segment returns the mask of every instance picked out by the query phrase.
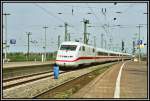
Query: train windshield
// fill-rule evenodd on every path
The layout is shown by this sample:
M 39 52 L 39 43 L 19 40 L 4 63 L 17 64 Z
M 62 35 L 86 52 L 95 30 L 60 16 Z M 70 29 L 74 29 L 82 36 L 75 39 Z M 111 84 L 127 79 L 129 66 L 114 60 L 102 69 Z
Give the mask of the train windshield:
M 76 45 L 61 45 L 60 50 L 66 50 L 75 51 L 77 47 Z

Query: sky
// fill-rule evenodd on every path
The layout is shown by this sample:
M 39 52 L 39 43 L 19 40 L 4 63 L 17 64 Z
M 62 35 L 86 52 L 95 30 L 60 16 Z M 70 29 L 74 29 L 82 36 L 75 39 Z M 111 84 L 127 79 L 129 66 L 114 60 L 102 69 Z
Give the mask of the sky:
M 42 27 L 46 26 L 48 27 L 46 31 L 46 41 L 47 47 L 46 51 L 51 52 L 56 51 L 58 46 L 57 47 L 58 35 L 62 36 L 61 37 L 61 42 L 65 41 L 64 40 L 65 27 L 59 27 L 60 25 L 63 26 L 65 22 L 69 24 L 67 29 L 71 37 L 71 41 L 80 40 L 82 43 L 83 39 L 83 35 L 84 29 L 83 19 L 89 20 L 88 26 L 94 26 L 92 27 L 87 27 L 87 32 L 91 34 L 89 34 L 89 44 L 92 45 L 94 44 L 94 36 L 96 36 L 96 46 L 101 48 L 101 34 L 104 33 L 104 40 L 106 40 L 106 49 L 117 50 L 121 49 L 121 45 L 122 39 L 125 43 L 125 48 L 128 53 L 132 53 L 133 39 L 137 41 L 139 33 L 139 28 L 135 26 L 137 26 L 140 24 L 144 24 L 140 29 L 140 36 L 143 41 L 143 43 L 147 43 L 147 14 L 143 14 L 147 12 L 147 3 L 117 3 L 115 6 L 114 3 L 100 3 L 102 2 L 96 3 L 38 3 L 3 3 L 3 13 L 11 13 L 7 17 L 7 41 L 9 45 L 8 52 L 27 52 L 28 47 L 27 44 L 28 40 L 27 33 L 31 31 L 30 40 L 33 41 L 37 41 L 37 43 L 30 43 L 30 52 L 44 52 L 43 45 L 44 47 L 45 29 Z M 6 36 L 5 32 L 6 28 L 5 21 L 6 17 L 3 15 L 3 42 Z M 11 39 L 16 39 L 16 44 L 10 44 Z M 140 50 L 145 53 L 148 47 L 145 47 Z M 105 26 L 105 30 L 102 26 L 107 25 L 111 26 L 109 28 Z M 102 12 L 102 8 L 104 10 L 106 7 L 106 12 Z M 114 25 L 122 25 L 120 27 Z M 120 11 L 122 13 L 116 13 Z M 110 38 L 113 40 L 110 42 Z M 113 19 L 116 18 L 116 20 Z

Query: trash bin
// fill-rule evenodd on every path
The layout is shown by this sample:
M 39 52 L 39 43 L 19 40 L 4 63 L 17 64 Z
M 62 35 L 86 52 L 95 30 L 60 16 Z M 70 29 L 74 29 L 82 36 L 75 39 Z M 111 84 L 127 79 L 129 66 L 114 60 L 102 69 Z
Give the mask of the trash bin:
M 58 79 L 59 73 L 59 66 L 56 64 L 54 64 L 53 71 L 54 75 L 54 79 Z

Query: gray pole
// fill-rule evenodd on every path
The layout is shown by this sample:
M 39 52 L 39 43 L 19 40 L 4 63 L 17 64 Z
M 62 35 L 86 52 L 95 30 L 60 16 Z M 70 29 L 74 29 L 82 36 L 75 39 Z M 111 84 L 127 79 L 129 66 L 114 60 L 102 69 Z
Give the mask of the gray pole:
M 141 51 L 140 46 L 139 44 L 139 62 L 141 61 L 141 57 L 140 54 L 141 56 Z M 139 41 L 140 39 L 140 27 L 141 27 L 139 23 Z
M 60 45 L 60 35 L 58 35 L 58 49 Z
M 84 21 L 84 44 L 86 44 L 86 21 Z
M 70 41 L 70 33 L 68 33 L 68 41 Z
M 103 48 L 103 40 L 104 42 L 103 38 L 104 34 L 102 32 L 101 37 L 101 48 Z
M 85 25 L 89 24 L 89 20 L 87 20 L 83 19 L 84 25 L 84 44 L 88 44 L 87 35 L 87 26 Z
M 6 44 L 5 49 L 5 59 L 7 62 L 7 46 L 8 48 L 7 41 L 7 15 L 11 15 L 9 13 L 5 13 L 2 15 L 5 15 L 5 46 Z
M 45 30 L 45 47 L 44 48 L 45 52 L 44 61 L 46 61 L 46 32 L 46 28 L 49 28 L 46 26 L 44 27 L 43 27 Z
M 67 27 L 68 25 L 69 24 L 65 23 L 65 41 L 67 41 L 67 35 L 68 37 L 67 32 Z
M 141 53 L 140 44 L 138 48 L 139 50 L 139 63 L 141 60 Z M 139 38 L 138 38 L 140 41 L 140 27 L 142 27 L 144 26 L 141 26 L 141 24 L 138 25 L 140 26 L 136 26 L 139 27 Z
M 107 43 L 106 40 L 104 40 L 105 44 L 105 50 L 106 48 L 107 44 L 106 46 Z
M 96 36 L 94 36 L 94 47 L 96 47 Z
M 27 58 L 29 61 L 29 55 L 30 43 L 29 45 L 30 41 L 29 37 L 31 34 L 31 32 L 29 32 L 27 33 L 28 37 L 28 47 Z

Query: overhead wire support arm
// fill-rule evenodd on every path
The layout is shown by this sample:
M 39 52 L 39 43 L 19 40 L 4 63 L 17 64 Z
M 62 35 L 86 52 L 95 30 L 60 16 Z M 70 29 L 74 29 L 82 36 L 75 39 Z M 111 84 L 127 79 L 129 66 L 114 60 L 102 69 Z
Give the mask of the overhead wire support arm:
M 103 24 L 102 24 L 97 16 L 94 12 L 92 8 L 88 5 L 88 2 L 87 4 L 88 8 L 92 11 L 90 12 L 93 12 L 93 14 L 97 20 L 98 22 L 99 20 L 100 25 L 101 25 L 105 32 L 107 32 L 107 28 L 106 30 Z

